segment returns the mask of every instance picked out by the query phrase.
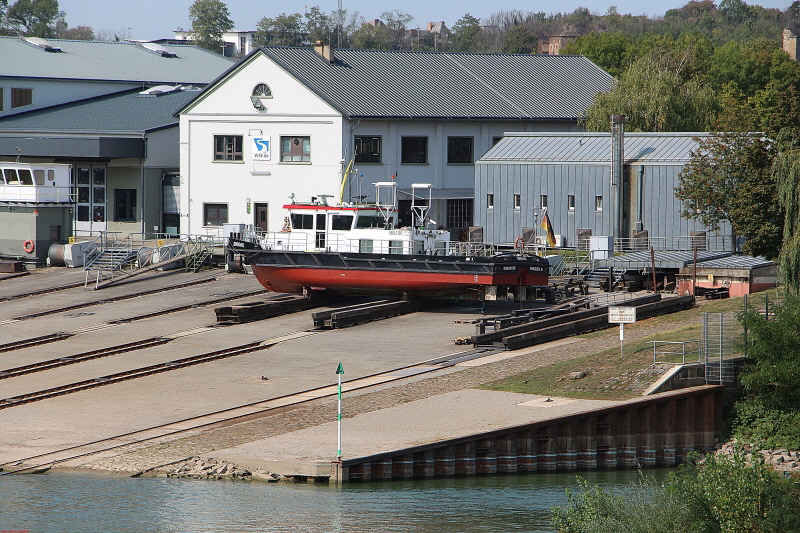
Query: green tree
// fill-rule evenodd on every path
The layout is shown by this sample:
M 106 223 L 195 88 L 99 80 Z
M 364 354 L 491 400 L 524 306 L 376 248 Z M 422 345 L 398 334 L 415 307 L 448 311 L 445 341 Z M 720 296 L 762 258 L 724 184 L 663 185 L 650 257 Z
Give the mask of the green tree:
M 722 221 L 731 223 L 734 248 L 737 234 L 746 237 L 744 251 L 750 254 L 776 258 L 781 246 L 781 213 L 775 201 L 776 195 L 775 181 L 770 172 L 773 155 L 773 143 L 759 135 L 728 133 L 720 133 L 700 140 L 698 148 L 692 152 L 690 160 L 679 175 L 679 183 L 674 195 L 683 202 L 684 209 L 681 216 L 688 219 L 697 219 L 713 230 L 718 230 Z
M 305 28 L 308 35 L 308 42 L 315 43 L 319 40 L 327 43 L 331 43 L 331 39 L 334 38 L 335 26 L 336 23 L 317 6 L 313 6 L 305 15 Z
M 234 23 L 229 17 L 229 11 L 227 5 L 220 0 L 196 0 L 189 9 L 189 17 L 192 23 L 192 35 L 195 42 L 200 47 L 216 52 L 222 52 L 224 44 L 222 35 L 234 27 Z
M 574 54 L 583 55 L 615 77 L 619 77 L 628 67 L 632 59 L 632 39 L 624 35 L 622 31 L 593 33 L 579 37 L 560 50 L 562 54 Z
M 693 66 L 688 49 L 684 54 L 675 54 L 667 50 L 655 49 L 636 60 L 619 79 L 610 92 L 597 94 L 584 119 L 585 128 L 590 131 L 608 131 L 610 116 L 614 114 L 625 114 L 628 118 L 627 128 L 631 131 L 656 132 L 677 131 L 708 131 L 718 108 L 718 103 L 715 91 L 700 78 L 689 74 Z
M 779 259 L 779 264 L 784 281 L 788 288 L 796 294 L 800 294 L 800 132 L 788 128 L 780 132 L 777 143 L 779 154 L 775 159 L 772 168 L 772 176 L 775 181 L 778 193 L 777 198 L 784 215 L 783 236 L 783 242 Z
M 458 20 L 452 28 L 453 34 L 451 50 L 455 52 L 473 52 L 477 51 L 477 37 L 481 31 L 480 20 L 474 17 L 471 14 L 467 13 Z
M 59 10 L 58 0 L 17 0 L 14 4 L 9 7 L 6 13 L 7 23 L 27 36 L 46 37 L 52 37 L 55 32 L 55 21 L 66 14 Z
M 382 24 L 363 23 L 360 28 L 353 33 L 351 37 L 353 47 L 359 49 L 381 50 L 390 49 L 392 45 L 392 33 Z
M 258 46 L 300 46 L 304 42 L 306 35 L 303 30 L 302 19 L 302 15 L 298 13 L 290 14 L 283 13 L 274 18 L 270 18 L 264 17 L 259 21 L 254 39 L 254 44 Z
M 520 24 L 512 27 L 506 34 L 503 40 L 502 51 L 504 53 L 531 54 L 536 53 L 538 48 L 538 40 L 535 35 L 532 35 L 525 26 Z

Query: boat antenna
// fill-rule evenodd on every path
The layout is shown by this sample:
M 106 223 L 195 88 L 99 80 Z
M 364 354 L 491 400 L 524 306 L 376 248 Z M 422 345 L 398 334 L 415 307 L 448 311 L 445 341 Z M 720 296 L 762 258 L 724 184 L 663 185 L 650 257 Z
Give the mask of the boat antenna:
M 414 224 L 421 229 L 425 229 L 427 214 L 430 208 L 432 197 L 432 188 L 431 184 L 417 183 L 412 183 L 412 203 L 411 210 L 415 217 Z M 417 189 L 427 189 L 427 198 L 424 199 L 425 203 L 423 203 L 423 198 L 417 194 Z

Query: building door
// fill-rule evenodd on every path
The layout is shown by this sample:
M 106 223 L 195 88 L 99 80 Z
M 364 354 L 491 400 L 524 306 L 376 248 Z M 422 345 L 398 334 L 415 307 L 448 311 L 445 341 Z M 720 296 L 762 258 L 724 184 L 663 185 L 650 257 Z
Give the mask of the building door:
M 255 203 L 255 210 L 254 227 L 264 232 L 268 231 L 268 203 Z
M 106 218 L 106 169 L 105 165 L 78 164 L 73 167 L 73 184 L 76 202 L 76 211 L 73 215 L 75 222 L 75 234 L 80 235 L 90 235 L 107 229 Z

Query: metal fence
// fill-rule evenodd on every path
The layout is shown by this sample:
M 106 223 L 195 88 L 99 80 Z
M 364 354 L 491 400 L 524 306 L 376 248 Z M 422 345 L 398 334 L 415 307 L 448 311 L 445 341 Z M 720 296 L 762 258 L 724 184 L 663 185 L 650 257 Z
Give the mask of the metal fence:
M 700 349 L 701 355 L 705 364 L 705 377 L 707 383 L 732 383 L 734 379 L 734 364 L 733 359 L 743 355 L 739 347 L 739 343 L 743 335 L 743 327 L 736 318 L 735 313 L 702 313 L 702 319 Z

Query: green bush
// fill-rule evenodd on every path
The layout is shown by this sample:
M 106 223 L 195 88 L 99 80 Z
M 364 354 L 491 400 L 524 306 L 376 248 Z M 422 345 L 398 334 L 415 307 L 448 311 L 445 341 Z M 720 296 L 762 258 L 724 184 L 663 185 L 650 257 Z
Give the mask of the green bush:
M 785 479 L 756 456 L 756 461 L 749 463 L 740 455 L 715 457 L 711 456 L 700 462 L 695 458 L 670 476 L 667 482 L 662 485 L 644 477 L 627 492 L 619 494 L 607 491 L 598 486 L 590 487 L 586 480 L 581 480 L 581 489 L 576 495 L 567 490 L 568 502 L 566 508 L 553 508 L 553 524 L 561 533 L 658 533 L 665 532 L 720 533 L 787 533 L 800 531 L 800 489 L 793 479 Z
M 760 397 L 750 397 L 738 401 L 734 408 L 734 427 L 732 436 L 737 440 L 754 444 L 764 449 L 775 449 L 784 448 L 794 450 L 800 450 L 800 410 L 781 410 L 766 404 Z

